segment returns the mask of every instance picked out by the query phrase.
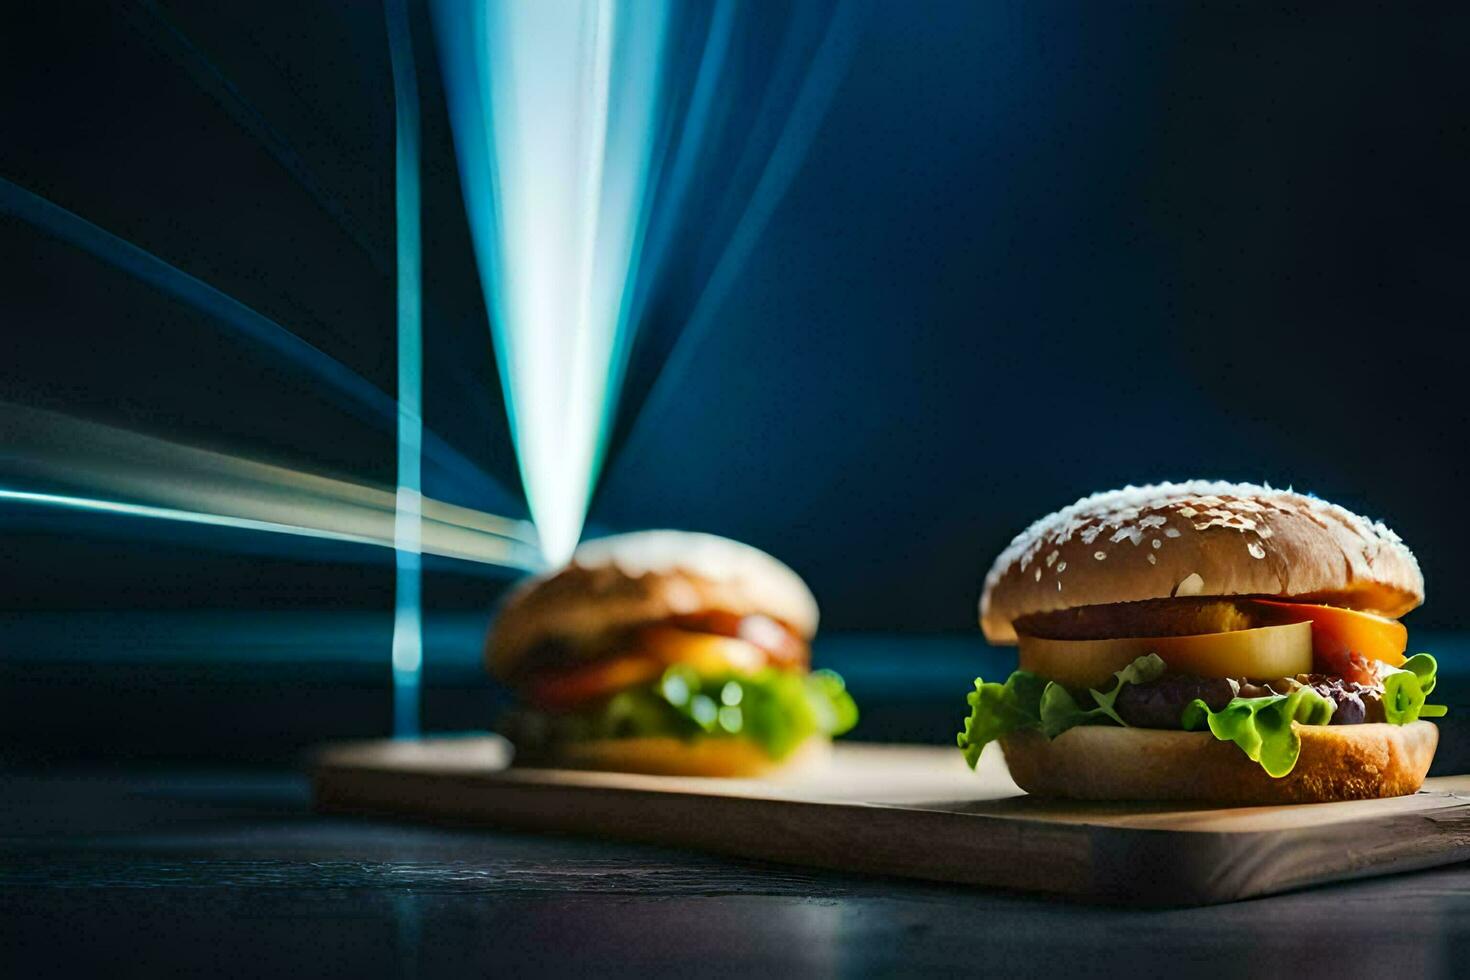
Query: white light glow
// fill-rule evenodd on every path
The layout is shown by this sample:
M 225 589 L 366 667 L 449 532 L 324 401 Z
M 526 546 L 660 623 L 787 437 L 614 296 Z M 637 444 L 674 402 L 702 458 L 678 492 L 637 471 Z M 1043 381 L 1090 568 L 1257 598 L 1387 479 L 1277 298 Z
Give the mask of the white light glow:
M 492 324 L 501 378 L 527 499 L 546 562 L 557 565 L 569 558 L 582 532 L 618 395 L 631 334 L 627 310 L 643 226 L 649 166 L 654 147 L 666 12 L 665 3 L 591 0 L 545 3 L 490 0 L 470 5 L 446 1 L 436 4 L 444 70 L 466 203 Z
M 0 445 L 7 447 L 0 471 L 8 488 L 0 491 L 0 500 L 137 517 L 371 545 L 409 552 L 417 562 L 421 553 L 526 570 L 538 566 L 533 529 L 523 522 L 422 497 L 416 492 L 403 497 L 389 489 L 255 461 L 43 410 L 0 402 Z M 413 520 L 399 521 L 400 504 L 410 507 Z

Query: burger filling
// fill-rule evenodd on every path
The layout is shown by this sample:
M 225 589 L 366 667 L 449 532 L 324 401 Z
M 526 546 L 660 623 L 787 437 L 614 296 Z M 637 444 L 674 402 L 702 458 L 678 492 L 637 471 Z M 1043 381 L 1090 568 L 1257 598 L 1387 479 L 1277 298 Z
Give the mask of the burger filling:
M 812 735 L 839 735 L 856 724 L 857 710 L 839 675 L 829 671 L 808 672 L 810 648 L 794 631 L 770 617 L 710 612 L 671 618 L 598 638 L 590 651 L 552 642 L 526 655 L 525 662 L 539 666 L 515 679 L 526 706 L 510 713 L 503 726 L 521 750 L 531 753 L 570 741 L 638 737 L 740 737 L 754 742 L 773 758 L 782 758 Z
M 959 744 L 973 768 L 985 744 L 1015 732 L 1034 729 L 1051 738 L 1082 724 L 1208 732 L 1234 744 L 1275 778 L 1293 770 L 1301 747 L 1296 725 L 1402 724 L 1445 714 L 1445 706 L 1425 703 L 1436 685 L 1436 662 L 1429 654 L 1404 655 L 1408 634 L 1398 621 L 1330 606 L 1260 600 L 1172 599 L 1076 608 L 1017 620 L 1021 667 L 1002 684 L 977 679 Z

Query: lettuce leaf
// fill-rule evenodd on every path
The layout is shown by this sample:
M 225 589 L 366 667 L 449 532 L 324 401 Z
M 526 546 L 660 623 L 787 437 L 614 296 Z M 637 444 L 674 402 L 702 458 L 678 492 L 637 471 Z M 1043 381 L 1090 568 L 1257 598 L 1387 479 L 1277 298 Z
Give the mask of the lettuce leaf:
M 1052 738 L 1073 727 L 1092 724 L 1111 724 L 1128 727 L 1115 709 L 1116 700 L 1124 685 L 1148 683 L 1161 677 L 1167 669 L 1164 661 L 1152 653 L 1136 659 L 1126 667 L 1114 673 L 1115 680 L 1106 693 L 1092 688 L 1087 693 L 1093 703 L 1092 707 L 1083 708 L 1065 687 L 1055 682 L 1048 682 L 1043 692 L 1040 705 L 1040 728 L 1048 738 Z
M 808 675 L 771 669 L 750 676 L 734 675 L 722 678 L 703 677 L 687 666 L 671 667 L 660 684 L 660 691 L 670 706 L 707 735 L 745 736 L 763 747 L 772 758 L 782 758 L 811 735 L 839 735 L 851 729 L 858 719 L 857 709 L 840 676 L 830 671 L 818 671 Z
M 1198 731 L 1207 728 L 1218 740 L 1233 742 L 1252 760 L 1258 762 L 1269 775 L 1277 778 L 1287 775 L 1295 767 L 1300 751 L 1300 738 L 1292 724 L 1327 725 L 1336 709 L 1334 703 L 1306 686 L 1287 694 L 1255 698 L 1235 698 L 1218 712 L 1212 711 L 1204 701 L 1197 699 L 1187 705 L 1181 717 L 1181 727 L 1187 731 Z
M 1165 663 L 1154 654 L 1139 658 L 1114 674 L 1115 680 L 1106 693 L 1091 689 L 1084 697 L 1092 700 L 1091 707 L 1082 707 L 1069 690 L 1062 685 L 1025 671 L 1015 671 L 1003 685 L 976 678 L 975 689 L 967 698 L 971 711 L 957 740 L 971 768 L 976 765 L 985 744 L 1015 731 L 1038 728 L 1050 739 L 1073 727 L 1088 724 L 1124 724 L 1113 706 L 1124 684 L 1145 683 L 1156 679 L 1166 671 Z
M 975 679 L 975 690 L 967 697 L 971 710 L 957 741 L 972 769 L 986 744 L 1018 730 L 1037 729 L 1051 739 L 1078 725 L 1126 725 L 1114 706 L 1125 684 L 1147 684 L 1166 673 L 1166 664 L 1154 654 L 1139 658 L 1115 674 L 1115 682 L 1105 691 L 1093 689 L 1079 696 L 1059 684 L 1025 671 L 1015 671 L 1004 684 Z M 1288 694 L 1256 698 L 1235 698 L 1217 713 L 1199 698 L 1185 706 L 1179 725 L 1186 731 L 1208 730 L 1219 740 L 1233 742 L 1273 778 L 1292 772 L 1300 752 L 1300 739 L 1291 724 L 1328 725 L 1335 711 L 1335 703 L 1304 686 Z M 1383 675 L 1385 717 L 1390 724 L 1408 724 L 1418 719 L 1445 716 L 1446 706 L 1425 703 L 1437 684 L 1437 663 L 1431 655 L 1417 653 L 1400 668 L 1388 668 Z
M 692 737 L 745 737 L 755 742 L 772 758 L 782 758 L 811 735 L 840 735 L 854 727 L 859 711 L 838 674 L 821 670 L 805 675 L 768 668 L 752 675 L 703 676 L 685 664 L 670 666 L 654 685 L 625 690 L 583 711 L 554 715 L 523 710 L 506 719 L 502 726 L 518 746 L 536 748 L 567 741 L 657 736 Z
M 1028 671 L 1014 671 L 1004 684 L 974 679 L 974 690 L 966 697 L 971 710 L 957 739 L 958 744 L 971 768 L 975 767 L 986 744 L 1014 731 L 1040 727 L 1041 721 L 1040 712 L 1044 691 L 1053 684 Z
M 1420 653 L 1409 658 L 1401 668 L 1391 668 L 1384 673 L 1383 680 L 1384 689 L 1383 702 L 1386 721 L 1392 724 L 1409 724 L 1422 718 L 1445 716 L 1447 706 L 1426 704 L 1427 696 L 1433 692 L 1437 682 L 1437 662 L 1430 654 Z
M 1110 720 L 1101 707 L 1083 708 L 1065 687 L 1055 682 L 1049 682 L 1044 689 L 1040 705 L 1040 728 L 1047 738 L 1054 738 L 1070 728 L 1086 724 L 1105 723 Z
M 1094 690 L 1089 691 L 1098 705 L 1097 709 L 1117 724 L 1126 727 L 1125 723 L 1115 710 L 1116 700 L 1125 684 L 1142 684 L 1154 681 L 1163 676 L 1167 669 L 1165 662 L 1155 654 L 1149 654 L 1134 660 L 1131 664 L 1114 674 L 1116 681 L 1107 694 Z

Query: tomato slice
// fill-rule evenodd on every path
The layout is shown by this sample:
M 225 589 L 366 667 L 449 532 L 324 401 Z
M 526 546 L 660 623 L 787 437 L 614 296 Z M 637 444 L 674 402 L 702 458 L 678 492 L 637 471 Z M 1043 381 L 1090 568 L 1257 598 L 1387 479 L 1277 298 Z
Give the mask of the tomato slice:
M 1370 664 L 1363 661 L 1379 661 L 1398 668 L 1405 662 L 1404 652 L 1407 645 L 1407 631 L 1401 622 L 1381 616 L 1332 606 L 1264 600 L 1254 600 L 1257 605 L 1267 608 L 1277 622 L 1311 622 L 1314 659 L 1320 671 L 1371 684 L 1377 675 Z
M 638 630 L 626 652 L 569 668 L 541 672 L 524 683 L 523 694 L 530 703 L 547 710 L 564 711 L 610 696 L 620 690 L 652 682 L 673 664 L 688 664 L 701 674 L 754 673 L 767 664 L 767 653 L 744 639 L 658 625 Z
M 552 671 L 544 671 L 532 677 L 524 684 L 522 693 L 529 703 L 548 711 L 563 711 L 607 697 L 619 690 L 647 683 L 660 676 L 666 665 L 655 659 L 639 653 L 607 658 L 585 665 Z

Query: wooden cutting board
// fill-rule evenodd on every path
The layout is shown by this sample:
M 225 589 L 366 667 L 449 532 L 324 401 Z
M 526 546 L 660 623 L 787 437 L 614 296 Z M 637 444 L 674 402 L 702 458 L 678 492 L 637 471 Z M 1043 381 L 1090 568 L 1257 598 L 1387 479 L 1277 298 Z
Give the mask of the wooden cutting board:
M 1418 795 L 1393 799 L 1276 807 L 1214 807 L 1184 804 L 1084 803 L 1039 800 L 1019 793 L 993 745 L 972 774 L 955 749 L 849 744 L 837 745 L 829 764 L 797 780 L 768 782 L 663 777 L 510 767 L 507 744 L 493 736 L 351 743 L 326 748 L 314 759 L 313 776 L 317 807 L 323 811 L 387 814 L 426 820 L 578 834 L 667 845 L 822 868 L 1050 893 L 1087 900 L 1159 905 L 1218 903 L 1335 881 L 1412 870 L 1470 859 L 1470 775 L 1430 779 Z

